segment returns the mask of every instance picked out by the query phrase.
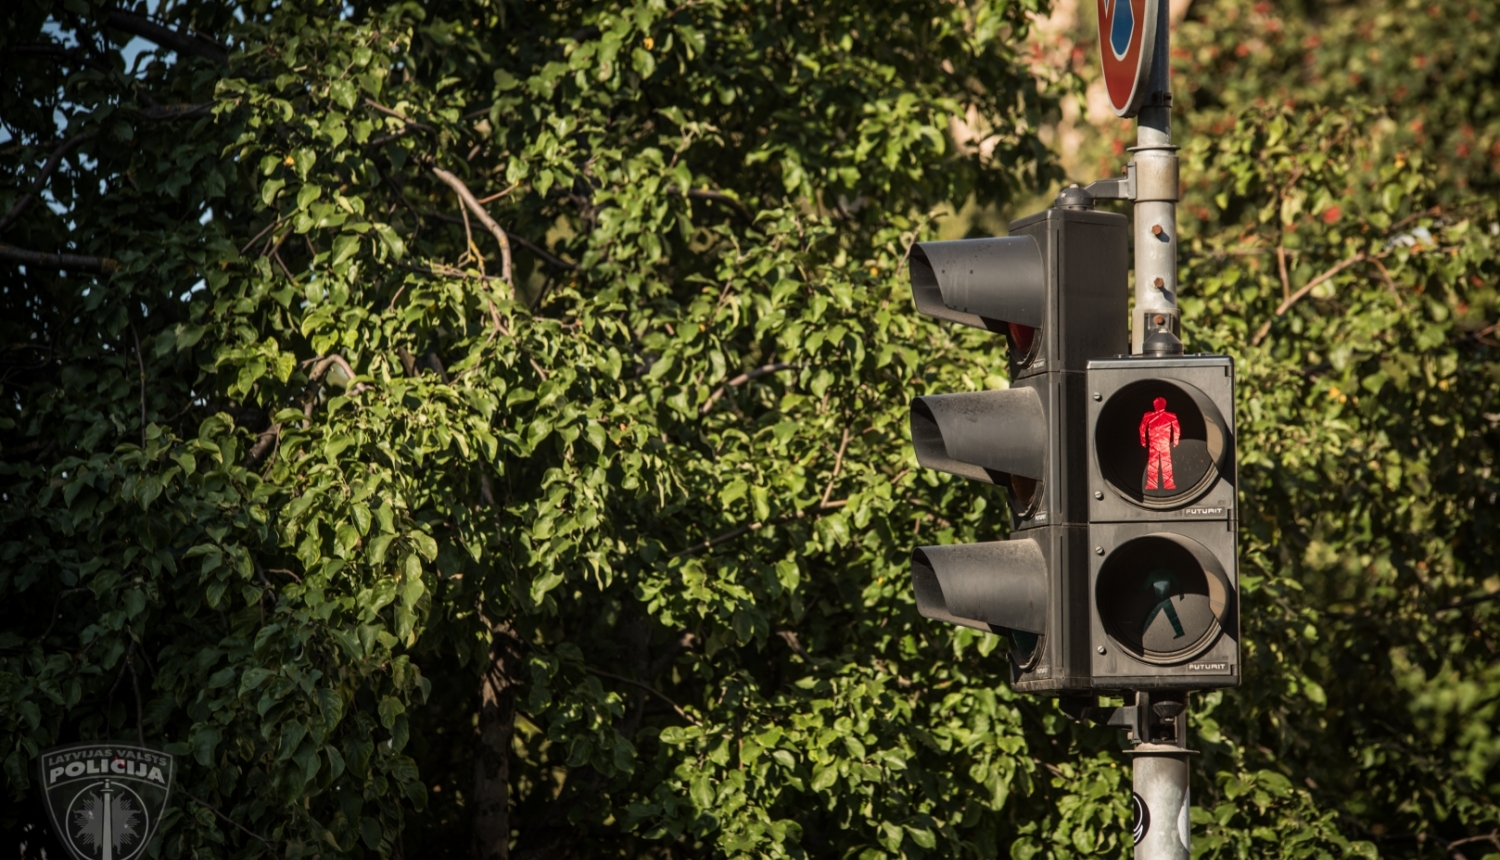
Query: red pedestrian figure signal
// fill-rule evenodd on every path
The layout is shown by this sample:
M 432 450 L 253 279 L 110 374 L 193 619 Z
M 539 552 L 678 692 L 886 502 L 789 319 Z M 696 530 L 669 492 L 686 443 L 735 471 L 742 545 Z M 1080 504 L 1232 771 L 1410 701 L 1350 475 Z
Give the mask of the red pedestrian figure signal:
M 1176 413 L 1166 411 L 1167 400 L 1159 397 L 1153 400 L 1154 411 L 1144 413 L 1139 428 L 1141 446 L 1149 448 L 1145 490 L 1175 490 L 1171 449 L 1180 443 L 1181 429 Z

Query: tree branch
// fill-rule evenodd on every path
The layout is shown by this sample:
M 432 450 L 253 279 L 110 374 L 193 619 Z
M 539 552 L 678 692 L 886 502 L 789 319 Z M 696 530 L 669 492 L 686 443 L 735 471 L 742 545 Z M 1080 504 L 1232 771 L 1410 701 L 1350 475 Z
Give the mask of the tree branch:
M 58 610 L 59 610 L 62 600 L 70 596 L 82 593 L 88 593 L 89 589 L 80 587 L 76 588 L 68 589 L 60 593 L 54 605 L 51 622 L 38 641 L 45 641 L 46 637 L 51 633 L 60 617 Z
M 400 267 L 409 271 L 425 275 L 467 278 L 472 278 L 483 281 L 500 281 L 501 277 L 475 274 L 456 268 L 440 264 L 434 264 L 431 268 L 427 268 L 401 263 Z
M 133 322 L 127 316 L 127 322 L 133 338 L 140 379 L 140 419 L 141 447 L 145 449 L 147 442 L 146 434 L 147 420 L 147 375 L 143 359 L 139 336 Z
M 683 631 L 672 645 L 646 667 L 646 678 L 651 681 L 657 679 L 675 660 L 681 653 L 696 646 L 698 638 L 693 632 Z
M 775 362 L 747 371 L 732 378 L 715 390 L 701 408 L 701 413 L 706 414 L 713 406 L 715 402 L 723 396 L 728 388 L 741 385 L 765 375 L 787 369 L 800 369 L 801 365 L 783 362 Z
M 251 837 L 270 847 L 275 847 L 273 842 L 249 830 L 223 813 L 213 806 L 199 799 L 178 785 L 178 790 L 195 803 L 208 810 Z
M 0 243 L 0 260 L 5 260 L 20 264 L 54 269 L 97 272 L 107 274 L 117 271 L 122 265 L 118 260 L 107 257 L 98 257 L 69 254 L 57 254 L 32 251 Z
M 1287 264 L 1287 251 L 1284 246 L 1278 245 L 1276 251 L 1279 275 L 1281 282 L 1283 293 L 1283 301 L 1289 300 L 1291 294 L 1290 281 Z
M 138 676 L 134 666 L 134 659 L 135 643 L 132 643 L 130 652 L 126 656 L 126 664 L 132 679 L 132 684 L 136 706 L 137 716 L 138 741 L 141 745 L 145 746 L 143 705 Z
M 502 256 L 502 268 L 501 277 L 514 292 L 514 286 L 512 278 L 512 258 L 510 244 L 507 234 L 490 216 L 481 204 L 476 199 L 463 181 L 453 174 L 440 168 L 432 168 L 433 174 L 453 189 L 460 199 L 491 233 L 499 244 Z
M 363 103 L 379 112 L 395 118 L 399 120 L 409 127 L 414 127 L 422 130 L 433 131 L 434 129 L 430 126 L 415 120 L 411 119 L 400 112 L 380 104 L 369 98 L 364 98 Z
M 1334 265 L 1285 298 L 1275 311 L 1274 317 L 1281 317 L 1295 304 L 1308 294 L 1314 288 L 1334 277 L 1349 267 L 1365 260 L 1378 259 L 1386 254 L 1370 255 L 1360 252 Z M 1266 321 L 1252 338 L 1251 345 L 1256 346 L 1266 337 L 1275 318 Z
M 689 189 L 685 196 L 691 199 L 698 199 L 722 203 L 730 207 L 752 228 L 755 224 L 755 216 L 743 202 L 729 195 L 716 191 L 705 189 Z
M 479 198 L 478 201 L 481 205 L 493 202 L 506 196 L 512 191 L 519 187 L 520 183 L 518 182 L 499 192 L 487 196 L 483 198 Z
M 278 422 L 261 432 L 247 455 L 245 466 L 252 469 L 260 465 L 279 442 L 280 433 L 283 425 Z
M 60 165 L 64 157 L 76 147 L 98 135 L 97 130 L 78 133 L 64 141 L 55 148 L 45 163 L 29 191 L 22 195 L 5 215 L 0 218 L 0 232 L 11 225 L 36 199 L 52 174 Z
M 585 666 L 585 670 L 593 674 L 617 680 L 637 687 L 657 697 L 667 704 L 680 716 L 695 726 L 701 726 L 700 722 L 686 712 L 670 698 L 648 685 L 630 678 L 594 668 Z
M 528 249 L 550 264 L 566 270 L 578 270 L 578 264 L 561 259 L 550 253 L 542 246 L 518 234 L 507 233 L 508 239 Z M 464 219 L 434 212 L 419 213 L 424 217 L 455 224 L 463 223 Z M 485 201 L 480 199 L 481 204 Z
M 32 44 L 13 45 L 7 49 L 12 56 L 60 58 L 108 74 L 112 71 L 107 64 L 77 48 L 66 48 L 55 43 L 43 44 Z
M 465 232 L 466 252 L 458 261 L 460 265 L 464 262 L 464 258 L 472 256 L 478 264 L 481 276 L 487 276 L 484 257 L 473 240 L 470 218 L 466 207 L 461 206 L 460 211 Z
M 1453 849 L 1462 845 L 1478 842 L 1489 842 L 1494 845 L 1497 849 L 1500 849 L 1500 831 L 1495 831 L 1488 834 L 1484 834 L 1468 837 L 1446 842 L 1446 846 L 1452 854 Z
M 804 518 L 846 506 L 848 500 L 839 500 L 819 505 L 815 508 L 786 515 L 762 522 L 756 522 L 737 527 L 719 535 L 671 555 L 667 558 L 673 559 L 698 553 L 748 533 L 760 530 L 768 526 L 778 525 L 790 521 Z
M 144 16 L 124 11 L 114 10 L 109 13 L 106 19 L 108 26 L 148 40 L 178 53 L 201 57 L 221 65 L 228 65 L 228 48 L 223 44 L 199 35 L 180 32 L 157 23 Z
M 796 632 L 790 628 L 786 627 L 781 627 L 774 631 L 788 646 L 795 654 L 801 657 L 807 662 L 812 663 L 813 659 L 800 642 L 800 640 Z
M 548 263 L 562 269 L 569 270 L 577 270 L 579 265 L 561 259 L 551 254 L 543 248 L 522 236 L 513 234 L 509 237 Z
M 337 366 L 345 374 L 351 394 L 358 394 L 370 389 L 365 383 L 355 383 L 356 374 L 346 360 L 341 355 L 331 354 L 326 356 L 309 359 L 302 363 L 303 368 L 311 365 L 309 376 L 310 383 L 319 383 L 333 366 Z
M 152 106 L 141 112 L 142 116 L 148 120 L 159 121 L 170 121 L 199 118 L 208 115 L 216 103 L 211 101 L 198 104 L 181 104 Z
M 1393 235 L 1402 229 L 1415 221 L 1425 217 L 1430 217 L 1442 215 L 1442 209 L 1441 205 L 1435 205 L 1431 208 L 1413 213 L 1395 223 L 1385 231 L 1387 235 Z
M 844 454 L 850 438 L 850 430 L 846 427 L 843 431 L 841 442 L 837 452 L 834 468 L 820 500 L 820 506 L 826 506 L 833 491 L 837 479 L 841 470 Z
M 272 221 L 245 244 L 238 252 L 242 255 L 246 254 L 251 247 L 268 233 L 275 229 L 285 222 L 286 218 L 277 218 Z
M 1468 597 L 1455 601 L 1437 609 L 1436 611 L 1447 611 L 1460 609 L 1494 600 L 1500 599 L 1500 591 Z

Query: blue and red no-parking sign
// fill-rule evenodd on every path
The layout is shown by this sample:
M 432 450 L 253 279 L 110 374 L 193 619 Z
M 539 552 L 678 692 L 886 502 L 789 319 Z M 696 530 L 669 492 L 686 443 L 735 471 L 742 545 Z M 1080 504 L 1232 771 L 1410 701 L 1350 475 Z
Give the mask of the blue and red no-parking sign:
M 1154 51 L 1159 10 L 1162 0 L 1097 0 L 1099 19 L 1101 52 L 1105 82 L 1112 108 L 1121 118 L 1136 115 L 1147 89 Z

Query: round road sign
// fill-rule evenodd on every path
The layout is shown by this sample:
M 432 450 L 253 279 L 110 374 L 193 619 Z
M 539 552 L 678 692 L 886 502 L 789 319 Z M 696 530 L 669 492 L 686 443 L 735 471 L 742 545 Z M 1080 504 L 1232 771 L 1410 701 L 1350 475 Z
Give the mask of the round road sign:
M 1128 117 L 1136 114 L 1147 90 L 1154 52 L 1158 17 L 1161 0 L 1097 0 L 1101 53 L 1104 77 L 1111 106 L 1118 116 Z

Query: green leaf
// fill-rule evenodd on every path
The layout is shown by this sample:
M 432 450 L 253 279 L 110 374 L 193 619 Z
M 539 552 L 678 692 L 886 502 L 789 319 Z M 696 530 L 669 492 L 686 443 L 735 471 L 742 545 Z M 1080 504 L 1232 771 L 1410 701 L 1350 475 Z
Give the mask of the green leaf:
M 379 700 L 378 711 L 381 725 L 388 729 L 393 727 L 396 717 L 405 712 L 405 705 L 397 699 L 388 696 Z
M 334 239 L 332 256 L 329 262 L 330 267 L 337 269 L 345 264 L 359 249 L 359 236 L 352 234 L 342 234 Z
M 377 235 L 395 260 L 399 261 L 403 259 L 406 253 L 405 243 L 389 225 L 374 222 L 373 227 Z
M 296 204 L 298 209 L 305 210 L 309 205 L 320 197 L 322 193 L 322 189 L 320 185 L 310 183 L 305 185 L 299 190 Z
M 690 795 L 694 805 L 701 809 L 711 809 L 714 805 L 715 794 L 710 779 L 706 774 L 692 780 Z
M 208 767 L 213 763 L 215 750 L 221 739 L 222 733 L 218 727 L 210 726 L 198 726 L 192 731 L 190 744 L 194 758 L 201 766 Z
M 838 777 L 838 771 L 836 766 L 826 766 L 816 769 L 810 786 L 811 790 L 820 792 L 825 791 L 835 784 Z

